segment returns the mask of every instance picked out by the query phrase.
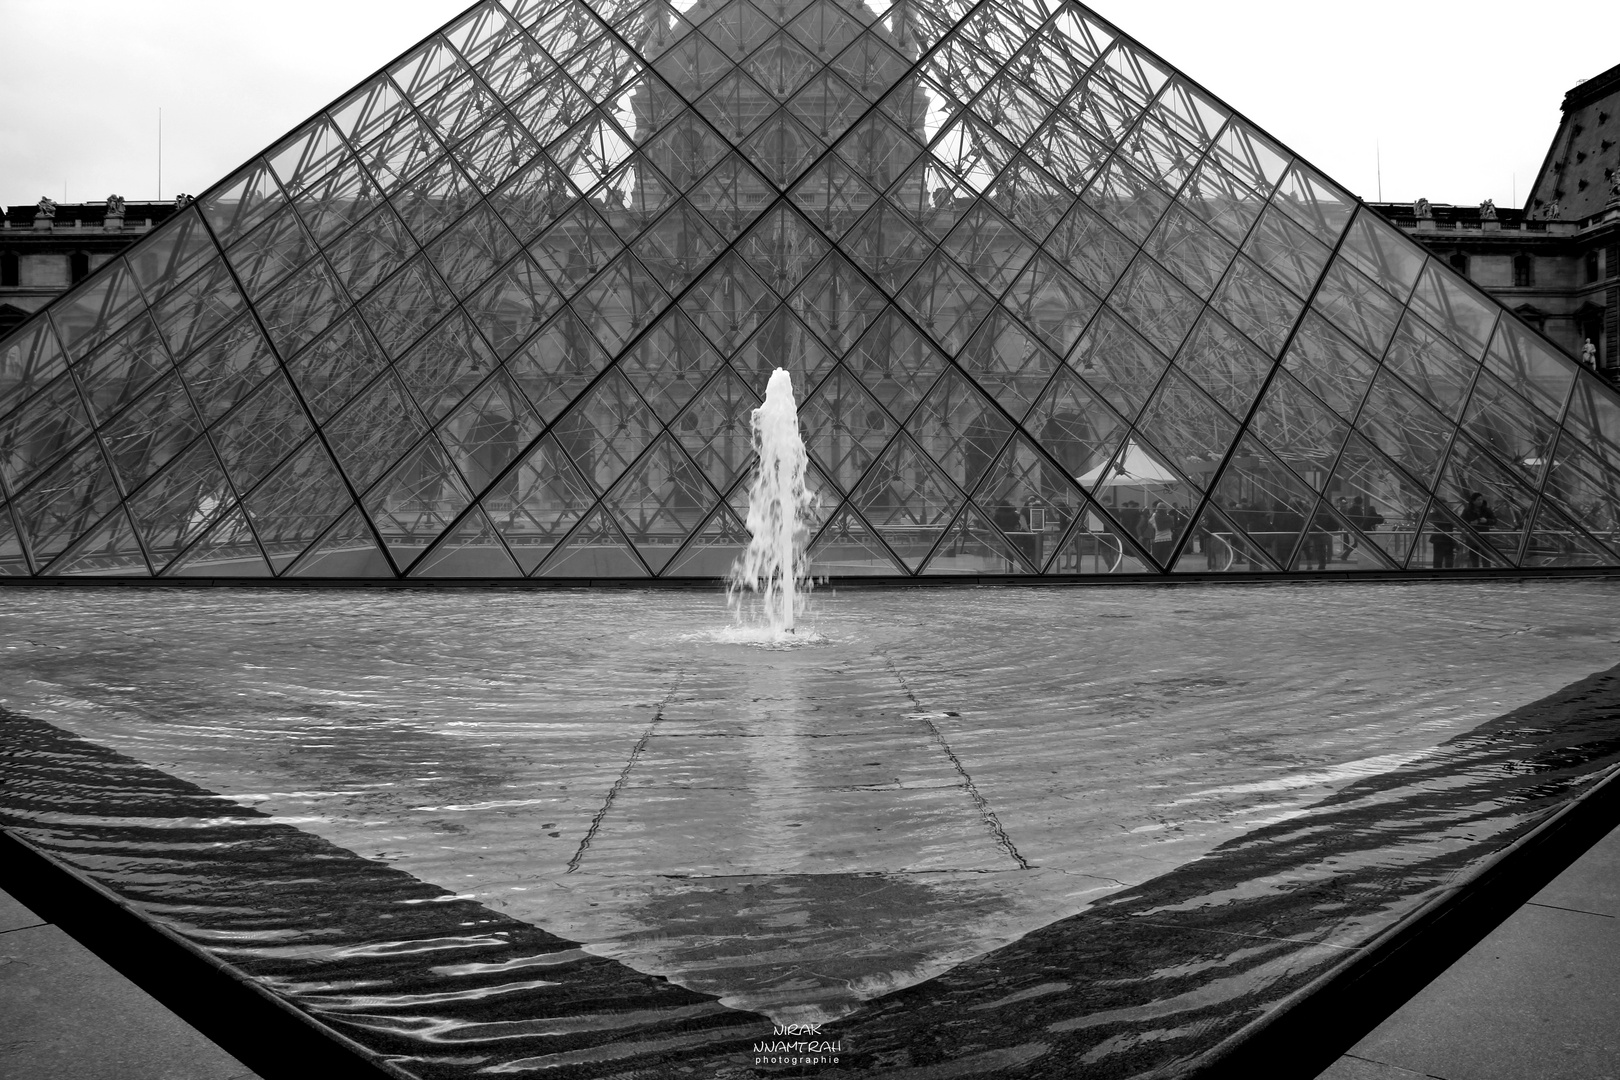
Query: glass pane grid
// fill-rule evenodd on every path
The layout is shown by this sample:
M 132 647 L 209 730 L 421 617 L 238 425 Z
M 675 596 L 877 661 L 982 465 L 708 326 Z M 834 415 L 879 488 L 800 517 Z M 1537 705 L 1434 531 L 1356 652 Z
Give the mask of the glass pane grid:
M 0 343 L 0 490 L 16 540 L 0 539 L 0 572 L 219 574 L 599 577 L 713 572 L 740 541 L 750 413 L 775 364 L 792 370 L 814 467 L 829 496 L 812 547 L 848 574 L 1059 574 L 1612 565 L 1620 548 L 1620 408 L 1514 319 L 1257 130 L 1076 6 L 953 3 L 876 15 L 828 0 L 681 10 L 663 0 L 595 5 L 519 0 L 476 7 L 295 132 Z M 344 478 L 370 493 L 355 510 Z

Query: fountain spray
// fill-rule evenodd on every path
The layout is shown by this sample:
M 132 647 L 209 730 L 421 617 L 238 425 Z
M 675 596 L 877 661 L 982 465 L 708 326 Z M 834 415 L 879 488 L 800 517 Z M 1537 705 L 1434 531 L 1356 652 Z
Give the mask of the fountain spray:
M 743 588 L 761 593 L 761 608 L 772 630 L 794 632 L 797 595 L 811 590 L 808 563 L 803 550 L 806 514 L 816 503 L 816 496 L 804 487 L 808 456 L 798 428 L 796 408 L 790 375 L 785 369 L 776 368 L 768 383 L 764 403 L 752 413 L 753 440 L 759 461 L 752 487 L 746 524 L 752 536 L 748 547 L 731 571 L 728 595 L 734 607 Z

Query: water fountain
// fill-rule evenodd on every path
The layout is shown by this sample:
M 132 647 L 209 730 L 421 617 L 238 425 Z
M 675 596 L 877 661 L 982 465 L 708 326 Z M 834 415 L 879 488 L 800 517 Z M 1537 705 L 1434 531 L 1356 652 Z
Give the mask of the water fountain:
M 728 597 L 734 608 L 740 609 L 743 590 L 760 594 L 757 610 L 762 626 L 773 640 L 795 632 L 800 597 L 812 588 L 805 551 L 806 515 L 816 504 L 816 495 L 804 485 L 808 456 L 800 434 L 791 377 L 787 369 L 777 368 L 769 379 L 764 403 L 752 413 L 753 439 L 759 462 L 752 486 L 746 523 L 752 540 L 730 573 Z

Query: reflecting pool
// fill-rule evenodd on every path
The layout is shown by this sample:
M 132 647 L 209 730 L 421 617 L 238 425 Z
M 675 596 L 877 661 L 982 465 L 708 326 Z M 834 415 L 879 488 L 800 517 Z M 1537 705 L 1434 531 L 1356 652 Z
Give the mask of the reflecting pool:
M 0 591 L 0 747 L 19 780 L 0 790 L 0 819 L 345 1033 L 424 1076 L 598 1065 L 606 1073 L 656 1060 L 750 1076 L 749 1047 L 773 1023 L 820 1023 L 846 1040 L 842 1069 L 884 1074 L 947 1059 L 1036 1077 L 1085 1059 L 1102 1075 L 1136 1075 L 1197 1054 L 1465 874 L 1610 766 L 1620 722 L 1581 737 L 1606 748 L 1569 758 L 1567 710 L 1530 705 L 1617 664 L 1616 585 L 1588 582 L 817 592 L 800 628 L 808 643 L 785 649 L 733 640 L 723 595 L 698 592 L 443 593 L 28 590 Z M 365 905 L 321 898 L 317 852 Z M 252 868 L 219 855 L 220 851 L 280 850 Z M 302 868 L 263 876 L 294 848 Z M 940 1049 L 940 1031 L 960 1027 L 963 1047 Z

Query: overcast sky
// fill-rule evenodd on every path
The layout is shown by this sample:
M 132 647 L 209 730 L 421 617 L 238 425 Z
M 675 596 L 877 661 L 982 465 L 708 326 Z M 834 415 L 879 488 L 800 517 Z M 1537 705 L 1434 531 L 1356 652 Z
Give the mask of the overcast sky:
M 1379 198 L 1378 154 L 1384 199 L 1522 204 L 1558 122 L 1561 97 L 1571 86 L 1620 62 L 1620 2 L 1577 0 L 1550 8 L 1544 24 L 1527 18 L 1535 9 L 1456 0 L 1365 0 L 1349 5 L 1295 0 L 1096 0 L 1095 9 L 1366 200 Z M 200 192 L 468 6 L 451 0 L 0 0 L 0 26 L 5 27 L 5 62 L 0 67 L 0 204 L 32 204 L 43 194 L 73 202 L 101 200 L 113 192 L 138 201 L 158 196 L 158 112 L 162 109 L 162 196 Z

